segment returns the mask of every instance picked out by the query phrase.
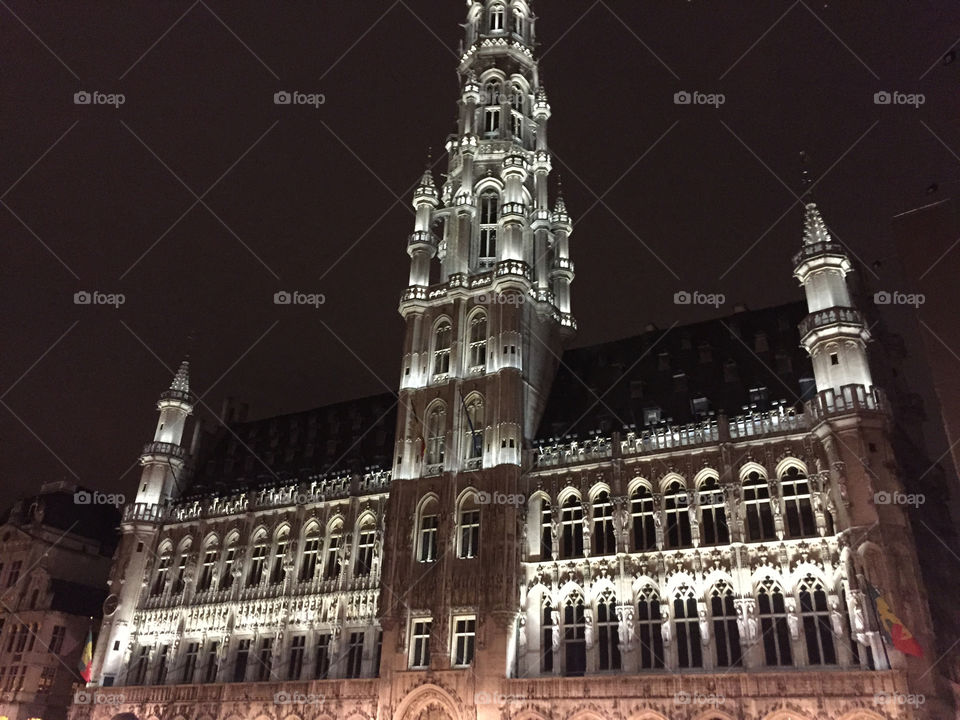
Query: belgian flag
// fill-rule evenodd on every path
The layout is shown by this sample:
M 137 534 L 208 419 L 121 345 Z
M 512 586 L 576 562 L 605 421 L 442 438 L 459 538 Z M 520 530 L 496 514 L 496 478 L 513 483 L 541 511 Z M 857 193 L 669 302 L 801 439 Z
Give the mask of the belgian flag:
M 877 619 L 886 642 L 905 654 L 917 657 L 923 657 L 923 650 L 912 634 L 895 614 L 890 604 L 877 588 L 868 583 L 868 591 L 873 602 Z
M 92 676 L 93 642 L 92 628 L 90 628 L 83 648 L 79 663 L 79 670 L 84 681 L 90 683 Z

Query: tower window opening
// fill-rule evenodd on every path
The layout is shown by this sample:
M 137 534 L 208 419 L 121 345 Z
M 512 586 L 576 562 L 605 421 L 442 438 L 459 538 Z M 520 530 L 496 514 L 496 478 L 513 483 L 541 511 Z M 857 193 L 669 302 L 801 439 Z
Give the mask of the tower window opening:
M 435 380 L 442 380 L 449 374 L 450 366 L 450 354 L 452 338 L 452 329 L 449 322 L 443 322 L 436 329 L 434 339 L 434 363 L 433 372 Z
M 490 8 L 489 21 L 489 28 L 491 32 L 498 32 L 504 30 L 505 22 L 505 11 L 503 6 L 498 5 Z
M 480 202 L 480 221 L 478 259 L 478 265 L 482 268 L 492 267 L 496 263 L 497 255 L 497 236 L 499 213 L 499 198 L 496 192 L 486 192 L 481 195 Z
M 830 356 L 830 361 L 832 366 L 836 366 L 839 365 L 839 357 L 837 353 L 831 353 Z
M 487 344 L 487 319 L 485 314 L 479 313 L 473 317 L 470 327 L 469 350 L 469 370 L 476 372 L 482 372 L 486 366 Z
M 499 137 L 501 114 L 501 109 L 499 105 L 486 107 L 484 111 L 484 137 L 487 139 L 494 139 Z

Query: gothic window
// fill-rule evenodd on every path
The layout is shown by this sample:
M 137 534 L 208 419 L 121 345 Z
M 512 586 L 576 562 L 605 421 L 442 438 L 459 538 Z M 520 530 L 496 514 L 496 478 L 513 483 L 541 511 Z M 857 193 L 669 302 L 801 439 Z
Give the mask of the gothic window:
M 299 680 L 302 672 L 306 638 L 303 634 L 292 637 L 288 666 L 288 680 Z
M 501 109 L 499 105 L 492 105 L 484 108 L 483 113 L 483 119 L 484 137 L 488 139 L 494 139 L 499 137 L 499 133 L 501 116 Z
M 260 585 L 264 577 L 268 551 L 269 549 L 266 534 L 261 531 L 254 541 L 248 578 L 248 586 L 256 586 Z
M 837 658 L 827 597 L 821 582 L 811 575 L 807 575 L 799 585 L 799 601 L 808 661 L 809 665 L 833 665 L 837 663 Z
M 639 485 L 634 491 L 631 497 L 631 506 L 633 545 L 634 551 L 646 551 L 656 549 L 656 534 L 654 518 L 654 508 L 653 499 L 649 489 L 643 485 Z
M 746 514 L 746 528 L 749 541 L 760 541 L 776 539 L 775 530 L 768 484 L 766 480 L 756 472 L 751 472 L 743 484 L 743 503 Z
M 140 685 L 145 684 L 150 647 L 146 646 L 140 646 L 135 656 L 134 663 L 132 669 L 130 681 L 130 685 Z
M 479 467 L 482 460 L 484 433 L 484 414 L 483 397 L 474 392 L 464 404 L 464 451 L 467 469 Z
M 467 667 L 473 663 L 476 627 L 476 617 L 463 617 L 454 619 L 453 648 L 453 667 Z
M 360 528 L 358 535 L 356 547 L 356 557 L 354 571 L 354 576 L 359 577 L 367 576 L 371 573 L 373 565 L 373 556 L 375 541 L 376 530 L 372 519 L 368 518 Z
M 701 545 L 710 545 L 725 544 L 729 542 L 729 529 L 727 523 L 723 492 L 719 485 L 717 478 L 711 476 L 702 482 L 699 489 L 700 523 L 700 539 Z
M 201 592 L 210 589 L 215 571 L 217 560 L 217 550 L 214 544 L 211 543 L 204 552 L 202 566 L 197 585 L 197 590 Z
M 340 557 L 339 553 L 342 540 L 342 525 L 338 522 L 333 525 L 328 532 L 324 561 L 323 574 L 323 579 L 328 580 L 333 579 L 339 576 L 340 572 Z
M 158 561 L 154 583 L 152 587 L 151 595 L 156 596 L 162 594 L 165 586 L 171 563 L 171 555 L 168 549 L 161 554 Z
M 683 668 L 697 668 L 703 665 L 701 640 L 697 602 L 692 589 L 685 585 L 679 587 L 675 593 L 673 605 L 678 657 L 678 667 Z
M 462 500 L 458 518 L 458 557 L 462 559 L 474 558 L 478 556 L 479 550 L 480 516 L 480 511 L 475 494 L 471 493 Z
M 793 538 L 816 536 L 817 532 L 811 501 L 811 495 L 809 482 L 806 476 L 801 473 L 797 467 L 792 466 L 781 477 L 781 485 L 788 535 Z
M 417 561 L 427 563 L 436 561 L 438 544 L 437 540 L 438 526 L 437 501 L 434 497 L 425 502 L 421 508 L 417 532 Z
M 177 567 L 172 589 L 172 594 L 180 594 L 184 591 L 186 583 L 186 571 L 188 560 L 187 550 L 185 547 L 180 553 Z
M 729 584 L 722 581 L 716 584 L 711 591 L 710 598 L 714 640 L 717 667 L 726 667 L 741 666 L 742 660 L 739 630 L 733 592 Z
M 602 593 L 597 603 L 597 612 L 596 619 L 599 654 L 598 670 L 621 670 L 621 656 L 619 646 L 619 622 L 616 611 L 616 601 L 612 592 L 608 590 Z
M 203 675 L 203 683 L 212 683 L 216 682 L 219 665 L 219 641 L 210 641 L 207 646 L 206 655 L 204 662 Z
M 499 213 L 499 195 L 494 191 L 484 191 L 479 198 L 480 208 L 478 263 L 481 268 L 492 267 L 497 261 L 497 236 Z M 496 108 L 497 127 L 499 127 L 499 108 Z
M 603 490 L 594 500 L 592 504 L 593 516 L 593 536 L 591 554 L 597 555 L 616 554 L 616 549 L 613 522 L 613 506 L 608 493 Z
M 232 537 L 227 540 L 226 547 L 224 551 L 223 567 L 217 589 L 224 590 L 231 588 L 233 584 L 233 573 L 237 550 L 235 546 L 236 541 L 236 537 Z
M 285 574 L 284 565 L 284 561 L 289 541 L 289 528 L 283 528 L 277 535 L 272 568 L 270 579 L 270 583 L 275 585 L 283 582 Z
M 156 662 L 156 668 L 154 672 L 154 684 L 159 685 L 165 684 L 167 679 L 168 663 L 170 645 L 163 645 L 159 647 Z
M 514 33 L 520 37 L 522 41 L 526 34 L 526 27 L 525 18 L 522 9 L 516 7 L 513 12 L 514 16 Z
M 272 673 L 273 649 L 274 638 L 261 638 L 257 661 L 257 680 L 262 681 L 269 680 Z
M 432 626 L 432 620 L 428 619 L 417 619 L 412 622 L 410 650 L 410 665 L 411 669 L 425 669 L 429 667 L 430 659 L 430 638 Z
M 505 30 L 505 8 L 501 5 L 493 5 L 489 12 L 489 28 L 491 32 L 497 32 Z
M 233 682 L 242 682 L 245 680 L 249 661 L 250 652 L 252 641 L 250 638 L 240 640 L 234 661 L 233 676 Z
M 299 578 L 301 582 L 310 582 L 315 578 L 320 550 L 320 540 L 318 531 L 315 525 L 305 534 L 303 555 Z
M 192 684 L 195 676 L 199 651 L 199 642 L 192 642 L 187 644 L 184 660 L 182 679 L 182 684 Z
M 666 547 L 673 549 L 685 547 L 689 547 L 692 543 L 690 518 L 688 510 L 689 500 L 685 489 L 679 481 L 673 481 L 664 494 L 664 503 L 666 530 Z
M 449 372 L 450 368 L 450 355 L 452 339 L 452 329 L 451 324 L 444 319 L 436 328 L 434 335 L 434 361 L 433 370 L 434 380 L 440 380 L 445 378 Z
M 561 558 L 567 558 L 582 557 L 584 552 L 583 541 L 583 510 L 579 498 L 571 494 L 562 505 L 561 514 Z
M 582 676 L 586 669 L 586 619 L 583 596 L 575 590 L 565 599 L 562 625 L 563 631 L 564 676 Z
M 767 578 L 760 585 L 757 598 L 758 615 L 760 620 L 765 659 L 766 664 L 770 666 L 789 666 L 793 664 L 792 654 L 790 642 L 790 634 L 784 595 L 780 587 L 771 579 Z
M 544 497 L 540 497 L 540 556 L 542 560 L 552 556 L 553 546 L 552 523 L 552 514 L 550 501 Z
M 546 598 L 543 602 L 541 612 L 541 646 L 540 658 L 541 672 L 546 673 L 552 673 L 554 667 L 553 658 L 553 608 L 550 599 Z
M 327 679 L 329 674 L 331 647 L 331 636 L 328 632 L 317 636 L 315 641 L 316 651 L 314 673 L 316 679 Z
M 441 403 L 437 403 L 428 411 L 426 430 L 426 438 L 425 461 L 428 471 L 439 472 L 444 462 L 445 452 L 445 445 L 446 415 L 445 406 Z
M 645 585 L 641 590 L 638 597 L 638 609 L 636 625 L 636 632 L 639 643 L 639 660 L 641 669 L 662 669 L 664 665 L 664 656 L 663 639 L 661 626 L 660 599 L 655 589 L 649 585 Z
M 477 372 L 481 372 L 486 368 L 487 346 L 487 318 L 486 314 L 482 312 L 478 312 L 471 318 L 470 324 L 469 349 L 469 370 Z

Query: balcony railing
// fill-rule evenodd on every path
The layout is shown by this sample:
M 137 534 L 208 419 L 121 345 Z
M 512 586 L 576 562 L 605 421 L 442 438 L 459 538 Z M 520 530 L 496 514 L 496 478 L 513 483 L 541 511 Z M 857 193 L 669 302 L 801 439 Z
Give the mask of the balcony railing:
M 868 388 L 859 384 L 853 384 L 840 387 L 838 392 L 832 388 L 820 392 L 811 400 L 806 403 L 806 409 L 811 418 L 817 421 L 834 416 L 858 412 L 875 412 L 883 413 L 887 412 L 887 404 L 885 396 L 879 388 L 874 387 Z
M 180 460 L 185 459 L 187 454 L 185 449 L 176 444 L 164 442 L 150 442 L 145 445 L 142 452 L 142 456 L 161 455 L 168 455 Z
M 144 503 L 134 503 L 124 507 L 123 512 L 123 522 L 158 522 L 165 517 L 164 508 L 158 504 Z
M 809 314 L 799 324 L 800 338 L 804 337 L 813 331 L 836 324 L 863 325 L 863 316 L 859 311 L 853 308 L 841 307 L 835 307 Z

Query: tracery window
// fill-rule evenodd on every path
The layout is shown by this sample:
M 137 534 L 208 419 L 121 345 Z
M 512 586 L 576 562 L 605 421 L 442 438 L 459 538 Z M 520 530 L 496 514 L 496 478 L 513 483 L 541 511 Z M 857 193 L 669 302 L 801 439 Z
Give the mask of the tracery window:
M 710 477 L 701 483 L 699 491 L 700 523 L 700 539 L 701 545 L 728 544 L 730 538 L 723 492 L 716 477 Z
M 438 403 L 431 408 L 427 417 L 425 462 L 429 470 L 440 470 L 444 462 L 445 450 L 446 410 L 444 405 Z
M 156 596 L 162 594 L 165 586 L 171 563 L 171 555 L 169 550 L 162 553 L 158 561 L 154 583 L 152 587 L 151 595 Z
M 679 481 L 673 481 L 664 494 L 664 505 L 666 528 L 666 546 L 671 549 L 689 547 L 692 543 L 689 510 L 689 500 L 685 489 Z
M 233 574 L 237 551 L 236 544 L 236 537 L 228 538 L 224 552 L 223 567 L 218 586 L 218 590 L 225 590 L 232 587 L 234 578 Z
M 757 598 L 757 604 L 766 664 L 772 666 L 789 666 L 793 664 L 789 626 L 784 596 L 778 584 L 770 578 L 766 578 L 759 586 Z
M 791 538 L 809 537 L 817 535 L 816 524 L 812 507 L 809 482 L 806 476 L 801 473 L 797 467 L 791 466 L 781 477 L 781 489 L 784 505 L 787 532 Z
M 487 317 L 485 313 L 479 312 L 472 317 L 470 324 L 469 351 L 469 369 L 473 371 L 480 371 L 484 370 L 486 366 L 487 348 Z
M 301 582 L 309 582 L 315 579 L 320 551 L 320 540 L 317 528 L 314 526 L 305 535 L 303 555 L 299 578 Z
M 434 333 L 434 363 L 433 372 L 435 380 L 440 380 L 446 377 L 450 369 L 450 355 L 452 339 L 452 325 L 447 321 L 443 321 L 437 327 Z
M 261 532 L 254 541 L 248 578 L 248 586 L 256 586 L 260 585 L 264 578 L 268 551 L 268 546 L 266 534 Z
M 741 666 L 742 662 L 742 655 L 736 609 L 733 590 L 726 582 L 720 581 L 712 589 L 710 595 L 711 613 L 713 624 L 714 645 L 716 654 L 716 666 L 721 667 Z
M 283 581 L 285 576 L 284 561 L 289 541 L 289 530 L 285 528 L 278 533 L 275 547 L 273 565 L 270 580 L 271 584 L 279 584 Z
M 214 575 L 216 566 L 218 553 L 215 545 L 210 544 L 205 551 L 203 557 L 201 571 L 198 580 L 197 587 L 197 591 L 202 592 L 210 589 Z
M 471 494 L 464 498 L 461 504 L 458 520 L 458 558 L 467 559 L 477 557 L 479 553 L 480 511 L 475 494 Z
M 598 641 L 598 667 L 600 671 L 621 669 L 621 655 L 619 647 L 619 621 L 616 610 L 616 600 L 611 590 L 606 590 L 600 596 L 597 603 L 597 610 L 596 621 Z
M 494 191 L 490 190 L 482 193 L 480 197 L 480 210 L 478 263 L 481 268 L 492 267 L 497 261 L 497 237 L 499 214 L 499 195 Z M 500 108 L 495 108 L 496 129 L 499 129 Z M 490 113 L 492 109 L 488 109 L 488 119 Z
M 505 8 L 501 5 L 495 5 L 490 8 L 489 15 L 489 27 L 490 31 L 495 32 L 503 31 L 505 28 Z
M 465 404 L 464 409 L 464 434 L 465 456 L 468 468 L 479 467 L 483 452 L 484 426 L 484 413 L 483 398 L 478 394 L 472 394 Z
M 571 494 L 562 505 L 561 516 L 561 558 L 567 558 L 582 557 L 584 552 L 583 541 L 583 509 L 578 497 Z
M 373 521 L 368 518 L 360 528 L 357 539 L 356 554 L 354 573 L 355 577 L 364 577 L 371 573 L 373 565 L 373 559 L 376 531 Z
M 563 638 L 564 675 L 571 676 L 582 676 L 586 669 L 586 620 L 583 596 L 579 592 L 575 591 L 566 597 L 564 604 L 563 626 Z
M 749 541 L 758 541 L 771 540 L 776 538 L 769 488 L 766 480 L 756 472 L 751 472 L 743 484 L 743 503 L 746 514 L 746 525 L 747 533 Z
M 420 518 L 418 526 L 417 545 L 417 560 L 422 563 L 429 563 L 437 560 L 438 541 L 437 537 L 438 527 L 437 500 L 432 498 L 423 504 L 420 511 Z
M 552 673 L 554 668 L 553 655 L 553 632 L 554 626 L 553 607 L 549 598 L 545 598 L 542 604 L 541 611 L 541 629 L 540 658 L 541 672 L 546 673 Z
M 662 669 L 664 665 L 664 651 L 662 631 L 662 619 L 660 609 L 660 599 L 656 590 L 650 585 L 645 585 L 638 594 L 636 629 L 640 653 L 640 668 L 645 669 Z
M 540 557 L 544 559 L 552 557 L 553 548 L 552 517 L 552 511 L 549 499 L 542 497 L 540 499 Z
M 807 575 L 801 582 L 799 588 L 799 601 L 808 661 L 809 665 L 833 665 L 837 663 L 837 657 L 827 597 L 821 582 L 811 575 Z
M 340 547 L 342 543 L 342 525 L 338 523 L 332 526 L 328 534 L 326 550 L 324 562 L 323 576 L 325 580 L 333 579 L 339 576 L 341 567 L 340 554 Z
M 638 485 L 631 497 L 631 510 L 633 534 L 633 550 L 638 551 L 646 551 L 656 549 L 656 532 L 654 518 L 654 505 L 652 496 L 649 489 L 643 485 Z
M 606 490 L 597 495 L 592 504 L 593 518 L 593 537 L 591 551 L 592 555 L 616 554 L 616 547 L 613 522 L 613 505 Z
M 683 668 L 697 668 L 703 666 L 702 650 L 697 601 L 692 589 L 684 585 L 678 588 L 675 594 L 673 603 L 674 615 L 673 619 L 677 637 L 678 667 Z

